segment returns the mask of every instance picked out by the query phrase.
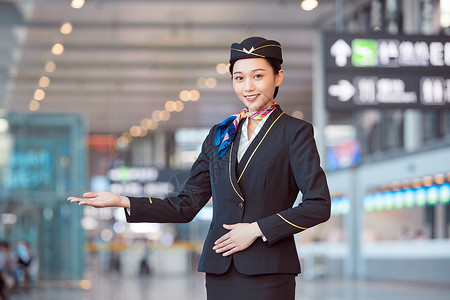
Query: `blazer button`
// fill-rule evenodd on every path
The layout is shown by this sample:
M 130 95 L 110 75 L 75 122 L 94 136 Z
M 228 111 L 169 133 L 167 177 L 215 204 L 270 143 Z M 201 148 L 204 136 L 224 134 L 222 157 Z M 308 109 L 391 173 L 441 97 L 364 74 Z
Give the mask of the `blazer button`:
M 241 202 L 240 204 L 239 202 L 238 207 L 242 209 L 244 206 Z

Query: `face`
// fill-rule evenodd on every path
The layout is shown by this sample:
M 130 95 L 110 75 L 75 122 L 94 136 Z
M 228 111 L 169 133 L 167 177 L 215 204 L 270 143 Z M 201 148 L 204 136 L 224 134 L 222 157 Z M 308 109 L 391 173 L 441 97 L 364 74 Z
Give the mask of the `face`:
M 264 58 L 250 58 L 246 59 L 241 59 L 236 61 L 233 67 L 233 87 L 237 96 L 248 109 L 250 111 L 256 111 L 264 109 L 270 106 L 274 103 L 273 96 L 275 88 L 280 85 L 283 79 L 283 70 L 280 70 L 278 74 L 275 75 L 272 67 Z

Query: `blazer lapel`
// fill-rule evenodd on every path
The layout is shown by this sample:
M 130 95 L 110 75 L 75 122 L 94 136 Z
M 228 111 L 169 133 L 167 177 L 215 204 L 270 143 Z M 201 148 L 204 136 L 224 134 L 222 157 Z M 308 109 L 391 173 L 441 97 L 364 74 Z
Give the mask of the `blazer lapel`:
M 240 161 L 237 165 L 236 171 L 237 175 L 237 182 L 239 182 L 242 175 L 253 156 L 253 153 L 260 149 L 257 149 L 261 142 L 265 137 L 268 131 L 272 128 L 273 124 L 277 121 L 280 115 L 284 113 L 280 107 L 278 106 L 270 115 L 257 135 L 251 143 Z M 240 140 L 240 130 L 238 135 L 235 137 Z M 237 154 L 237 148 L 236 151 Z
M 241 200 L 244 201 L 244 199 L 242 191 L 241 191 L 237 181 L 236 174 L 237 157 L 240 140 L 240 137 L 242 129 L 242 124 L 243 122 L 241 121 L 238 127 L 238 129 L 235 136 L 234 141 L 231 147 L 229 157 L 229 166 L 228 170 L 230 179 L 230 183 Z

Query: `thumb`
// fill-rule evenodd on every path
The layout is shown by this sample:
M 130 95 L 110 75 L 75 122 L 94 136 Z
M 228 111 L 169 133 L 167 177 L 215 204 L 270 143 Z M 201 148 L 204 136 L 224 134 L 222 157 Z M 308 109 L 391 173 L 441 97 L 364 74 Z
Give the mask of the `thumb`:
M 226 229 L 231 230 L 235 228 L 237 224 L 233 224 L 229 225 L 227 224 L 223 224 L 223 227 Z
M 83 197 L 88 198 L 93 198 L 98 196 L 98 193 L 91 192 L 87 192 L 83 194 Z

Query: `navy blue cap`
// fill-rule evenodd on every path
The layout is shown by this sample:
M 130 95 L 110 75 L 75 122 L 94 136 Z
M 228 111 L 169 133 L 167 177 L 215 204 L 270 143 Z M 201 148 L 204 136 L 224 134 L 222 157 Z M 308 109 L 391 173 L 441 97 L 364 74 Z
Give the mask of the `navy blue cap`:
M 260 37 L 250 37 L 239 43 L 234 43 L 231 45 L 230 58 L 229 62 L 232 63 L 240 59 L 253 58 L 272 58 L 278 60 L 282 63 L 283 62 L 282 55 L 281 45 L 279 42 L 272 40 L 268 40 L 264 38 Z

